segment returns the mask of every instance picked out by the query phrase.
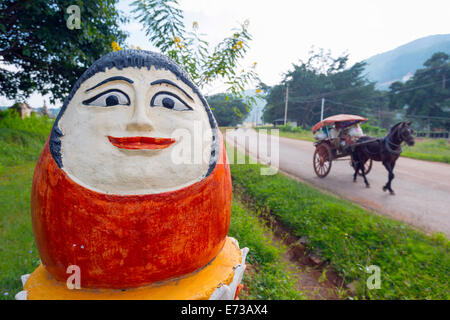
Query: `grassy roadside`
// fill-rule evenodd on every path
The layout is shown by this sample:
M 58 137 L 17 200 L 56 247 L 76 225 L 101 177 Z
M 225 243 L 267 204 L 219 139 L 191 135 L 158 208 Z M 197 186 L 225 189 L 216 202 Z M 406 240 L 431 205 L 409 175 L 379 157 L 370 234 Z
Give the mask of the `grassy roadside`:
M 402 156 L 415 159 L 430 161 L 448 163 L 450 164 L 450 141 L 443 139 L 417 139 L 415 144 L 413 147 L 407 146 L 403 147 Z
M 449 242 L 441 233 L 430 236 L 415 230 L 403 223 L 384 217 L 378 216 L 347 201 L 323 193 L 314 188 L 279 174 L 268 176 L 260 175 L 261 165 L 231 165 L 233 181 L 245 190 L 257 206 L 267 209 L 294 232 L 298 237 L 307 237 L 309 243 L 308 248 L 325 259 L 344 277 L 347 283 L 354 282 L 358 298 L 381 299 L 449 299 L 450 266 Z M 366 272 L 366 266 L 377 265 L 381 271 L 381 289 L 367 290 L 366 281 L 372 274 Z
M 35 245 L 31 226 L 30 209 L 31 185 L 35 162 L 38 158 L 52 125 L 53 121 L 45 117 L 39 117 L 33 116 L 29 118 L 23 119 L 13 113 L 8 111 L 0 113 L 0 239 L 0 299 L 14 299 L 14 295 L 21 290 L 20 276 L 34 270 L 39 264 L 39 256 Z
M 314 142 L 315 140 L 311 132 L 307 130 L 305 130 L 299 127 L 291 129 L 290 127 L 284 126 L 279 126 L 278 131 L 279 136 L 294 139 L 309 141 Z M 270 127 L 256 127 L 255 130 L 258 131 L 264 130 L 266 131 L 262 131 L 268 134 L 271 134 L 271 130 L 276 128 Z
M 16 113 L 9 111 L 0 112 L 0 173 L 3 167 L 8 167 L 26 163 L 33 161 L 37 161 L 43 146 L 53 124 L 53 120 L 46 117 L 38 117 L 33 114 L 30 118 L 21 119 Z
M 404 146 L 401 156 L 409 158 L 422 160 L 435 162 L 450 163 L 450 141 L 443 139 L 429 139 L 417 138 L 414 146 L 410 147 L 408 146 Z M 292 129 L 287 129 L 279 128 L 279 136 L 294 139 L 314 142 L 315 140 L 311 132 L 309 131 L 298 128 Z M 267 134 L 271 134 L 271 127 L 259 127 L 254 129 L 258 131 L 262 129 L 267 130 Z M 379 136 L 370 132 L 367 132 L 368 135 Z
M 15 166 L 6 167 L 0 174 L 0 215 L 0 299 L 14 299 L 15 294 L 23 289 L 20 280 L 20 276 L 31 272 L 39 265 L 40 259 L 35 244 L 31 225 L 30 208 L 30 197 L 32 177 L 34 169 L 34 162 Z
M 305 295 L 294 288 L 295 284 L 295 280 L 287 269 L 285 264 L 282 260 L 282 255 L 285 248 L 280 248 L 272 244 L 273 234 L 254 213 L 244 208 L 240 202 L 234 198 L 232 204 L 232 211 L 229 235 L 239 240 L 240 248 L 249 247 L 248 261 L 251 270 L 249 270 L 245 273 L 243 281 L 246 289 L 240 299 L 260 299 L 294 300 L 305 299 Z

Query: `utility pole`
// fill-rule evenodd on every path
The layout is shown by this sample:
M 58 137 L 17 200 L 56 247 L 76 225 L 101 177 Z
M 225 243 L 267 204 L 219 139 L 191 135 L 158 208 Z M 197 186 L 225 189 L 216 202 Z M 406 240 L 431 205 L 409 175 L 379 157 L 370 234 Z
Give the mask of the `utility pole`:
M 322 122 L 324 113 L 324 108 L 325 98 L 322 98 L 321 109 L 321 118 L 320 118 Z
M 287 121 L 287 117 L 288 101 L 288 97 L 289 87 L 287 83 L 286 89 L 285 106 L 284 120 L 284 124 L 285 126 Z
M 378 126 L 381 127 L 382 127 L 381 118 L 381 107 L 379 103 L 378 106 Z

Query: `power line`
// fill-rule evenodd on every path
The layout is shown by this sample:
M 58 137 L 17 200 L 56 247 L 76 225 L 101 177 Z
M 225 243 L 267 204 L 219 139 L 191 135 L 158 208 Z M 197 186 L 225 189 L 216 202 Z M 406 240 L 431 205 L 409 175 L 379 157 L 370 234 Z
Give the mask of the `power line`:
M 440 83 L 443 81 L 445 81 L 450 80 L 450 78 L 443 78 L 445 79 L 438 80 L 427 84 L 415 86 L 416 87 L 407 88 L 400 90 L 396 90 L 393 92 L 389 92 L 389 91 L 383 94 L 376 96 L 369 97 L 364 99 L 358 99 L 350 100 L 350 102 L 357 101 L 365 101 L 370 100 L 377 99 L 381 97 L 387 97 L 387 94 L 390 94 L 395 93 L 393 94 L 419 89 L 430 86 L 436 83 Z
M 324 97 L 331 96 L 344 92 L 362 88 L 369 86 L 367 85 L 358 86 L 344 89 L 327 92 L 319 94 L 312 95 L 302 98 L 295 98 L 291 97 L 291 99 L 298 103 L 309 103 L 319 101 Z M 444 78 L 439 80 L 428 83 L 408 88 L 391 91 L 387 91 L 379 95 L 374 96 L 366 98 L 364 98 L 365 101 L 370 100 L 377 99 L 381 97 L 385 97 L 389 94 L 393 94 L 410 91 L 430 86 L 434 85 L 436 83 L 440 83 L 444 81 L 450 80 L 450 78 Z M 362 99 L 354 99 L 349 102 L 356 101 L 362 101 Z
M 410 115 L 404 115 L 404 117 L 409 118 L 429 119 L 445 121 L 450 121 L 450 117 L 444 117 L 430 116 Z M 365 113 L 370 113 L 370 109 L 369 111 L 366 107 L 351 105 L 351 104 L 339 102 L 328 99 L 326 101 L 336 104 L 346 106 L 352 108 L 362 110 L 367 112 Z M 391 111 L 390 111 L 391 113 L 393 112 Z
M 429 83 L 409 88 L 406 88 L 402 90 L 397 90 L 393 92 L 397 93 L 404 92 L 408 91 L 415 90 L 433 85 L 434 84 L 443 81 L 450 80 L 450 78 L 444 78 L 446 79 L 436 81 Z M 354 109 L 363 110 L 367 113 L 369 111 L 367 107 L 358 106 L 347 103 L 334 101 L 330 99 L 326 99 L 326 101 L 336 104 L 346 106 Z M 370 97 L 363 100 L 364 99 L 357 99 L 351 100 L 348 102 L 359 101 L 366 101 L 380 98 L 381 97 L 386 97 L 386 93 L 384 94 Z M 294 99 L 295 102 L 300 103 L 305 103 L 316 102 L 321 100 L 324 98 L 319 98 L 321 99 L 315 99 L 307 101 L 300 102 L 298 99 Z M 354 88 L 350 88 L 350 89 L 354 89 L 358 87 L 352 87 Z M 342 92 L 342 89 L 337 91 Z M 332 93 L 334 92 L 330 92 L 330 94 Z M 446 119 L 448 118 L 444 118 L 442 119 Z
M 415 86 L 383 93 L 383 94 L 362 99 L 353 99 L 348 102 L 359 101 L 364 101 L 364 102 L 385 97 L 389 94 L 395 94 L 419 89 L 431 86 L 437 83 L 444 81 L 450 80 L 450 78 L 445 78 L 425 84 Z M 312 99 L 308 100 L 309 97 L 302 98 L 290 98 L 296 103 L 306 103 L 317 102 L 321 100 L 325 102 L 323 97 L 352 90 L 365 87 L 368 85 L 363 86 L 353 87 L 352 88 L 337 90 L 325 93 L 320 95 L 316 95 L 317 98 Z M 374 111 L 372 111 L 366 107 L 354 105 L 346 102 L 340 102 L 329 99 L 325 101 L 340 105 L 347 107 L 364 111 L 367 115 Z M 445 121 L 450 121 L 450 118 L 443 117 L 406 115 L 404 117 L 415 118 L 432 119 L 436 120 Z
M 328 99 L 325 100 L 328 102 L 330 102 L 335 104 L 347 106 L 353 108 L 364 110 L 368 110 L 368 108 L 366 107 L 352 105 L 347 103 L 339 102 Z
M 287 117 L 288 102 L 289 96 L 289 84 L 287 84 L 286 87 L 286 91 L 285 102 L 284 119 L 284 125 L 286 125 Z
M 429 116 L 412 115 L 405 115 L 405 117 L 410 118 L 415 118 L 432 119 L 439 120 L 450 121 L 450 117 L 445 117 Z

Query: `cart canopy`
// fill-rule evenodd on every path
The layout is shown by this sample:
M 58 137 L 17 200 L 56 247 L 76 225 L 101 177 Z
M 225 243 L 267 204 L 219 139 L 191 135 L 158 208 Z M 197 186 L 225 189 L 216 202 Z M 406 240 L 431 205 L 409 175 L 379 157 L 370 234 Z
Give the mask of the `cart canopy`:
M 320 122 L 316 123 L 313 127 L 311 131 L 314 133 L 316 131 L 320 129 L 325 125 L 332 125 L 336 123 L 340 123 L 343 127 L 347 127 L 355 124 L 367 121 L 368 119 L 357 115 L 345 114 L 339 114 L 324 119 Z

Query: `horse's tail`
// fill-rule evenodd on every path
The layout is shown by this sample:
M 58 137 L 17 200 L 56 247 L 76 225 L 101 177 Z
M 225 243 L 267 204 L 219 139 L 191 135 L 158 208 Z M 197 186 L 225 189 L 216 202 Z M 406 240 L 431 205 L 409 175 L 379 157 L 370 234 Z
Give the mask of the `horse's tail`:
M 356 170 L 356 165 L 360 160 L 358 149 L 357 145 L 356 147 L 350 147 L 350 151 L 352 159 L 352 165 Z M 359 142 L 360 142 L 361 138 L 356 141 Z

